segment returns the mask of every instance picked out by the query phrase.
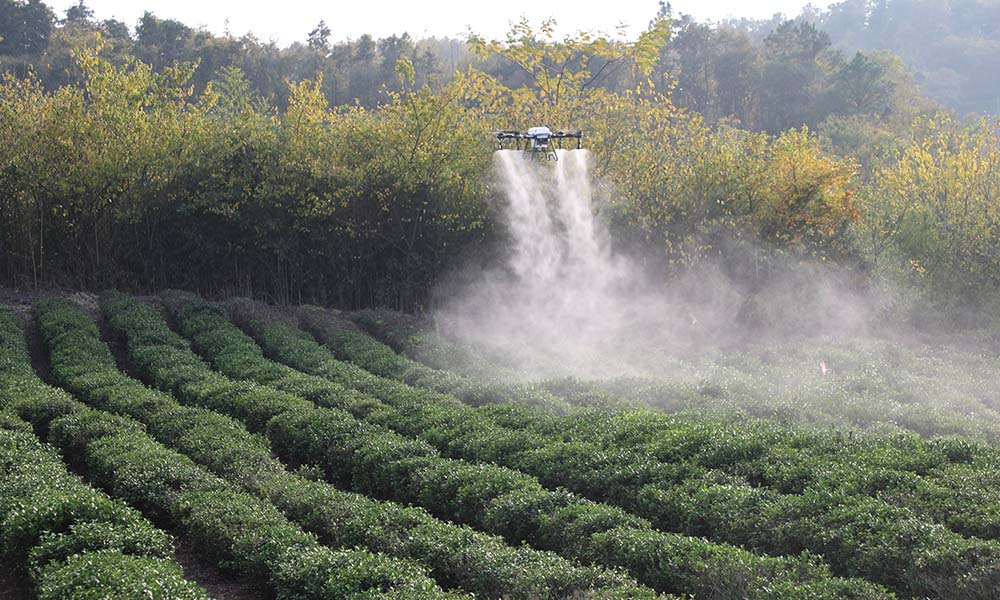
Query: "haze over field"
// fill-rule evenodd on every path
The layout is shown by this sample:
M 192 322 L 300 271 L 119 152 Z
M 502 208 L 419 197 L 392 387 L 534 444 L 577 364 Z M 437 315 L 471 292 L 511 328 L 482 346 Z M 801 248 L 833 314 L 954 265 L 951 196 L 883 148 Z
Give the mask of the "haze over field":
M 594 184 L 590 167 L 591 154 L 586 150 L 558 150 L 559 161 L 532 160 L 520 151 L 506 150 L 495 153 L 496 193 L 509 235 L 500 264 L 477 265 L 439 288 L 441 326 L 452 335 L 505 356 L 527 372 L 543 373 L 549 368 L 587 378 L 634 374 L 661 373 L 679 353 L 687 356 L 748 345 L 754 338 L 774 343 L 783 338 L 826 336 L 844 337 L 861 334 L 883 306 L 896 300 L 879 291 L 852 288 L 849 278 L 836 269 L 810 262 L 790 262 L 780 272 L 763 277 L 740 266 L 707 260 L 665 283 L 642 270 L 643 259 L 615 249 L 599 208 L 611 199 L 598 197 L 598 190 L 613 194 L 608 187 Z
M 499 151 L 494 156 L 496 202 L 505 219 L 509 236 L 494 263 L 476 263 L 438 288 L 437 331 L 475 350 L 501 369 L 491 375 L 479 369 L 478 376 L 543 380 L 558 393 L 575 393 L 575 385 L 560 382 L 567 374 L 617 396 L 671 412 L 707 413 L 732 418 L 748 415 L 889 431 L 913 431 L 927 435 L 955 434 L 1000 441 L 1000 393 L 994 383 L 1000 372 L 996 340 L 975 332 L 941 335 L 921 333 L 900 316 L 904 311 L 924 311 L 892 288 L 861 286 L 848 273 L 831 265 L 791 258 L 764 277 L 721 260 L 705 260 L 666 282 L 643 271 L 641 258 L 615 248 L 602 216 L 606 214 L 609 188 L 595 183 L 589 170 L 590 152 L 559 151 L 559 161 L 529 160 L 519 151 Z

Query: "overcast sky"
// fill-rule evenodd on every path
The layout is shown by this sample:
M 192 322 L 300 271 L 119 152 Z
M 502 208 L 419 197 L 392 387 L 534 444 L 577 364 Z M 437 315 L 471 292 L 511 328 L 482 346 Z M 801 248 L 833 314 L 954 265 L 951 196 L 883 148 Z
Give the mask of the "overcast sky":
M 308 33 L 322 18 L 331 29 L 333 41 L 355 39 L 366 32 L 378 37 L 407 32 L 414 37 L 444 36 L 461 37 L 470 29 L 488 37 L 503 37 L 511 23 L 524 15 L 534 22 L 550 17 L 556 18 L 560 31 L 592 30 L 613 33 L 619 22 L 628 25 L 633 34 L 645 28 L 658 9 L 657 0 L 613 0 L 598 3 L 592 0 L 497 0 L 490 2 L 471 0 L 401 0 L 397 1 L 351 0 L 337 2 L 310 0 L 278 0 L 252 2 L 228 0 L 86 0 L 98 19 L 116 18 L 133 27 L 144 11 L 150 11 L 162 18 L 173 18 L 192 26 L 203 26 L 217 34 L 227 30 L 237 37 L 251 30 L 259 39 L 276 41 L 283 46 L 306 39 Z M 768 17 L 779 11 L 794 16 L 807 2 L 803 0 L 672 0 L 675 13 L 692 14 L 700 20 L 716 20 L 728 17 Z M 60 18 L 77 0 L 46 0 Z

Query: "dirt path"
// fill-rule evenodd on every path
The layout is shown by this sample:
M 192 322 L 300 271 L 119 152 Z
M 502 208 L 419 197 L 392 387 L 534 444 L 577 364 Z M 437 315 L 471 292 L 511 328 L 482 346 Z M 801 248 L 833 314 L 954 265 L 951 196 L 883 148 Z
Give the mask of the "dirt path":
M 8 565 L 0 564 L 0 600 L 29 600 L 36 597 L 31 587 L 27 582 L 16 577 L 9 570 Z
M 265 600 L 269 597 L 263 584 L 222 572 L 204 561 L 193 547 L 189 539 L 177 532 L 171 532 L 175 537 L 175 558 L 182 568 L 186 578 L 203 587 L 211 597 L 217 600 Z

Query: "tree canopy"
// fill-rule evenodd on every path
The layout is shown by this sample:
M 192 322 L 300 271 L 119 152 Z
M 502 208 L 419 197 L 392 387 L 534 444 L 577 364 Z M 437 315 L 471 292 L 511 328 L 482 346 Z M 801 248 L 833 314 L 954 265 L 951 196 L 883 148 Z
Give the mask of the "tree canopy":
M 150 289 L 172 286 L 350 306 L 389 305 L 413 311 L 427 303 L 432 285 L 472 255 L 490 255 L 504 237 L 490 174 L 491 130 L 536 125 L 584 129 L 603 194 L 596 200 L 616 244 L 640 255 L 646 267 L 667 277 L 707 259 L 753 274 L 746 282 L 751 292 L 772 267 L 796 261 L 836 262 L 870 283 L 889 278 L 945 305 L 988 303 L 999 289 L 996 125 L 957 117 L 919 95 L 917 83 L 898 56 L 888 51 L 841 51 L 823 28 L 824 19 L 779 21 L 765 34 L 747 23 L 710 26 L 672 15 L 667 4 L 636 39 L 583 32 L 559 38 L 553 22 L 517 22 L 504 40 L 415 40 L 405 35 L 333 43 L 323 22 L 301 43 L 282 50 L 249 37 L 216 36 L 146 12 L 133 32 L 121 23 L 97 20 L 82 1 L 60 21 L 39 1 L 0 0 L 5 15 L 20 15 L 0 46 L 0 215 L 0 266 L 5 282 Z

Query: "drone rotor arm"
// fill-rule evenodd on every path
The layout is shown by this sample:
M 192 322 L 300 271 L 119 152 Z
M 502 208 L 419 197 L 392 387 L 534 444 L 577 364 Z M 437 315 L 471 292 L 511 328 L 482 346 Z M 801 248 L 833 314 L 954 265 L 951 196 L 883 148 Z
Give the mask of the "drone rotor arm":
M 526 132 L 514 130 L 506 130 L 494 131 L 490 133 L 496 137 L 498 145 L 501 150 L 508 148 L 507 144 L 511 142 L 515 149 L 520 150 L 524 139 L 524 149 L 534 152 L 543 150 L 547 152 L 549 148 L 555 147 L 562 148 L 562 140 L 566 138 L 572 138 L 577 140 L 577 149 L 582 149 L 583 131 L 565 131 L 561 130 L 553 132 L 543 127 L 537 127 Z

